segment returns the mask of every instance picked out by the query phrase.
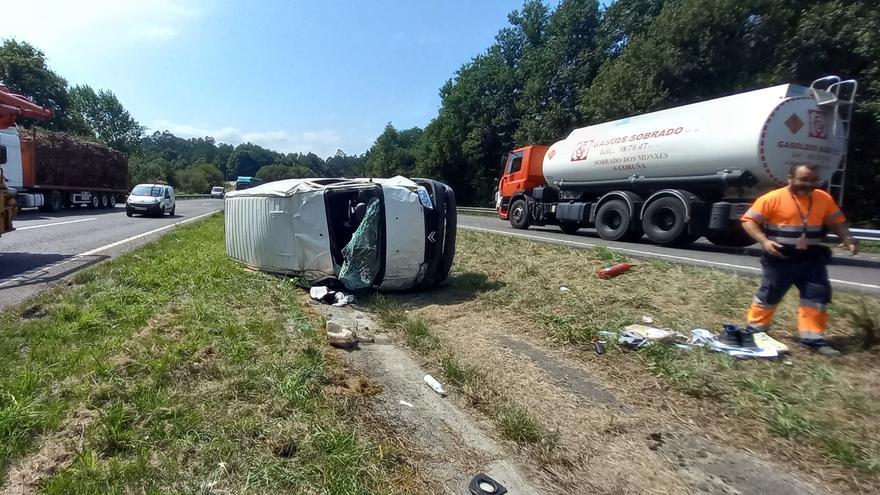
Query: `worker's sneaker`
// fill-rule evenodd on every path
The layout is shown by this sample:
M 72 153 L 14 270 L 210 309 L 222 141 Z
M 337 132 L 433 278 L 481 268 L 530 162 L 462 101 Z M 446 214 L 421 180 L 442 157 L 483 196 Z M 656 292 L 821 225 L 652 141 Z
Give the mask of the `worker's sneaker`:
M 821 355 L 828 357 L 838 357 L 843 354 L 829 345 L 827 343 L 824 339 L 816 339 L 814 340 L 801 340 L 801 345 Z
M 734 347 L 739 347 L 741 344 L 741 338 L 739 329 L 736 325 L 728 324 L 724 324 L 724 329 L 719 336 L 718 339 L 719 342 L 727 346 Z

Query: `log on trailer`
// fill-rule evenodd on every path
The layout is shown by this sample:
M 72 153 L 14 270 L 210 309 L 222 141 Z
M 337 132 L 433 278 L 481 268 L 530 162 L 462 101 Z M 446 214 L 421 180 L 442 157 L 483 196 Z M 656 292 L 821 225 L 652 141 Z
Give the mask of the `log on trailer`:
M 98 143 L 82 141 L 61 133 L 33 129 L 21 134 L 24 169 L 24 185 L 34 187 L 48 187 L 81 188 L 97 190 L 125 190 L 128 186 L 128 167 L 127 158 L 125 154 Z

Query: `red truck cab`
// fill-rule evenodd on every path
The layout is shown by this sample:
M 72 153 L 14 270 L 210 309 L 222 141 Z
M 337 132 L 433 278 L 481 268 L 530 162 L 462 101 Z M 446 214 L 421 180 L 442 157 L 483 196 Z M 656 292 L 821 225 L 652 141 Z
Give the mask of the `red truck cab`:
M 544 156 L 550 146 L 542 145 L 531 145 L 516 149 L 507 155 L 506 160 L 498 188 L 498 199 L 496 205 L 500 218 L 507 220 L 509 216 L 509 208 L 513 197 L 533 188 L 546 184 L 542 168 Z

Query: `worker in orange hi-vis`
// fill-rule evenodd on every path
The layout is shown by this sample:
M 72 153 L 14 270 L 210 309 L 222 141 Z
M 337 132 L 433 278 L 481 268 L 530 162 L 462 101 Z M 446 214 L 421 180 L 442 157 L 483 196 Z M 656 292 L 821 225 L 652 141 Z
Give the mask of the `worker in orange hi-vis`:
M 777 306 L 791 286 L 795 285 L 800 293 L 798 320 L 799 339 L 802 345 L 824 356 L 839 356 L 840 352 L 828 345 L 824 338 L 827 321 L 826 306 L 830 303 L 832 292 L 826 266 L 831 260 L 830 248 L 820 245 L 827 229 L 831 229 L 854 256 L 858 251 L 858 243 L 851 235 L 844 216 L 831 196 L 823 190 L 817 189 L 821 180 L 814 165 L 797 165 L 790 168 L 787 187 L 776 189 L 758 198 L 742 218 L 742 224 L 747 233 L 763 247 L 761 284 L 747 315 L 749 328 L 745 330 L 741 340 L 754 340 L 751 333 L 769 330 Z

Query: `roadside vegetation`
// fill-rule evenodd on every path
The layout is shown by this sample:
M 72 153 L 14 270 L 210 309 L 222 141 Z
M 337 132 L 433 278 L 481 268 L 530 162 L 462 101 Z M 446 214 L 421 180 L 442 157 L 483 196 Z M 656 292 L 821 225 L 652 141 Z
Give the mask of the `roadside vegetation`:
M 0 316 L 0 446 L 0 493 L 245 493 L 362 494 L 406 492 L 413 477 L 393 446 L 384 444 L 376 426 L 367 435 L 352 421 L 358 402 L 345 395 L 341 367 L 327 351 L 319 321 L 297 302 L 298 292 L 292 280 L 245 271 L 224 255 L 222 215 L 179 230 L 148 246 L 78 274 L 68 283 Z
M 842 359 L 830 360 L 799 349 L 795 340 L 797 293 L 794 289 L 781 304 L 772 336 L 792 347 L 791 365 L 778 361 L 740 361 L 701 349 L 684 350 L 665 345 L 654 345 L 635 352 L 623 349 L 606 336 L 608 353 L 596 357 L 591 345 L 601 331 L 617 331 L 650 315 L 657 326 L 689 334 L 690 329 L 703 328 L 718 332 L 724 322 L 741 323 L 759 279 L 659 261 L 631 260 L 608 248 L 583 250 L 532 242 L 505 236 L 459 231 L 456 263 L 449 287 L 431 299 L 442 301 L 452 293 L 461 298 L 473 297 L 466 311 L 508 315 L 517 325 L 509 331 L 541 338 L 550 345 L 577 352 L 598 376 L 651 376 L 686 398 L 677 402 L 665 393 L 650 399 L 648 405 L 661 409 L 670 408 L 687 421 L 715 431 L 741 447 L 757 441 L 811 473 L 818 465 L 876 488 L 880 470 L 880 378 L 875 367 L 878 350 L 873 347 L 880 332 L 880 299 L 837 290 L 830 312 L 830 339 L 847 353 Z M 409 344 L 440 369 L 453 390 L 468 398 L 484 396 L 487 372 L 479 361 L 462 359 L 464 342 L 446 342 L 441 332 L 430 332 L 425 298 L 405 296 L 382 297 L 372 303 L 384 321 L 396 322 Z M 608 281 L 594 276 L 599 268 L 624 260 L 635 264 L 631 271 Z M 537 417 L 534 411 L 523 410 L 525 417 Z M 494 418 L 502 433 L 507 430 Z

